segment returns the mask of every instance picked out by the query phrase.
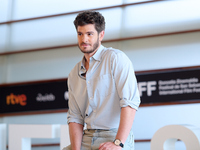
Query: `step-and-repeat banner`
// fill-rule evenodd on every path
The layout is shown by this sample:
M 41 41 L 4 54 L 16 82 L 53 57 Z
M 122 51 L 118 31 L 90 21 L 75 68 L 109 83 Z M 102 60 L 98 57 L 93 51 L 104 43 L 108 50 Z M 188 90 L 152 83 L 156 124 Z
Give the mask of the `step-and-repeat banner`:
M 136 73 L 141 99 L 142 104 L 159 104 L 171 102 L 175 102 L 200 101 L 200 68 L 193 69 L 171 70 L 165 71 L 158 71 L 146 73 Z M 0 86 L 0 114 L 7 113 L 24 112 L 31 111 L 54 110 L 64 109 L 68 108 L 68 96 L 67 80 L 60 80 L 48 82 L 29 83 L 20 85 Z
M 30 111 L 53 110 L 64 109 L 68 108 L 68 95 L 67 80 L 60 80 L 62 81 L 57 81 L 36 83 L 19 85 L 0 87 L 0 113 L 25 112 Z
M 197 69 L 177 70 L 166 71 L 160 72 L 156 72 L 140 74 L 137 75 L 138 82 L 138 86 L 143 104 L 156 103 L 178 102 L 195 101 L 200 100 L 200 68 L 195 68 Z

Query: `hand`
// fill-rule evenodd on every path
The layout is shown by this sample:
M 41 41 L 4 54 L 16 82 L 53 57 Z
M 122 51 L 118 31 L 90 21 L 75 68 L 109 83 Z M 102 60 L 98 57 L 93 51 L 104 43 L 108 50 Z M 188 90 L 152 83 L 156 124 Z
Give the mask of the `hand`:
M 101 143 L 99 147 L 99 150 L 120 150 L 123 149 L 119 146 L 117 146 L 112 142 L 104 142 L 106 143 Z

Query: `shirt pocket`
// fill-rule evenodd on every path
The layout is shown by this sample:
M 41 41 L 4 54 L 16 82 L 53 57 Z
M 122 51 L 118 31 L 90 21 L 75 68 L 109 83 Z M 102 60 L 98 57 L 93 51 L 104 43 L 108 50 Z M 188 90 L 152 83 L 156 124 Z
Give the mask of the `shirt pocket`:
M 94 79 L 94 88 L 96 92 L 97 96 L 104 97 L 108 96 L 109 95 L 114 92 L 115 87 L 114 82 L 114 81 L 111 74 L 106 74 L 102 75 Z

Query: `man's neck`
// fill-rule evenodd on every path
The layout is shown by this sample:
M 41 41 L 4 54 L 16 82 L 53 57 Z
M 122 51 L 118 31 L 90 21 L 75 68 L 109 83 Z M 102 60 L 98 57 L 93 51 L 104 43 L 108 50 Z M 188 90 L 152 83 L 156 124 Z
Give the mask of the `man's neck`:
M 91 57 L 96 53 L 100 46 L 93 52 L 91 53 L 84 53 L 85 61 L 85 67 L 87 71 L 89 69 L 90 57 Z
M 85 62 L 84 66 L 88 72 L 89 66 L 90 58 L 89 56 L 89 61 L 85 56 Z
M 84 53 L 85 58 L 89 63 L 90 61 L 90 57 L 92 57 L 96 52 L 99 48 L 99 46 L 94 52 L 90 53 Z

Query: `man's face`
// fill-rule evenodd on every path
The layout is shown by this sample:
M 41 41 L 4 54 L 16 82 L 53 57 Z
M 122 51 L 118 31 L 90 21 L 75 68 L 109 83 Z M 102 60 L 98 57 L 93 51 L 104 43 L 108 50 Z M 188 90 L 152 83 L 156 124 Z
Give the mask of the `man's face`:
M 102 31 L 99 35 L 95 28 L 94 24 L 87 24 L 89 25 L 79 26 L 78 25 L 77 31 L 78 41 L 78 45 L 80 49 L 83 53 L 91 54 L 95 52 L 96 52 L 96 51 L 99 47 L 103 38 L 104 34 L 104 31 Z

